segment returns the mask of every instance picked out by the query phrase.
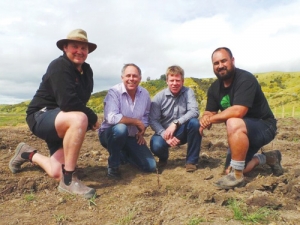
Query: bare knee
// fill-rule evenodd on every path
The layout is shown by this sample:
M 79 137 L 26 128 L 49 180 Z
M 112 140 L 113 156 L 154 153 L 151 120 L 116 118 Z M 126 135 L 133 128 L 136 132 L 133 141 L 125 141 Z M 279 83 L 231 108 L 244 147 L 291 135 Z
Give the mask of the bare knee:
M 85 133 L 87 129 L 88 125 L 88 120 L 87 115 L 82 112 L 60 112 L 56 118 L 55 122 L 55 126 L 59 137 L 63 138 L 68 130 L 71 129 L 79 129 L 83 132 Z
M 52 175 L 52 179 L 53 178 L 58 181 L 60 181 L 62 177 L 62 172 L 60 171 L 53 171 Z
M 230 134 L 236 133 L 240 132 L 247 133 L 246 126 L 244 122 L 241 118 L 231 118 L 226 121 L 227 133 Z
M 74 113 L 72 120 L 71 126 L 74 126 L 86 129 L 88 125 L 88 119 L 85 113 L 79 112 L 75 112 L 77 113 Z

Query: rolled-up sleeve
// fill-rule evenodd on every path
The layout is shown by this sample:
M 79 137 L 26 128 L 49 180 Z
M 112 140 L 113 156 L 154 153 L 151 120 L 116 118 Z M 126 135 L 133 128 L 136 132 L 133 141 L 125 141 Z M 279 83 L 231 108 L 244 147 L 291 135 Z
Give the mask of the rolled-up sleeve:
M 113 89 L 110 89 L 107 94 L 104 101 L 104 117 L 108 124 L 116 125 L 122 118 L 123 116 L 120 110 L 120 101 L 118 98 L 119 96 L 115 93 Z

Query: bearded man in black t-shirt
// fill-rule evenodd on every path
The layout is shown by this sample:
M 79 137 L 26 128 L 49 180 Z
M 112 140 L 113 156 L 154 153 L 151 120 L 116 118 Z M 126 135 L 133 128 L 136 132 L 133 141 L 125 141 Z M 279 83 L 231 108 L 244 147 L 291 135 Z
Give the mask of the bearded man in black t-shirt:
M 210 86 L 207 95 L 207 102 L 206 109 L 200 120 L 201 126 L 199 130 L 202 136 L 204 129 L 210 129 L 212 124 L 225 122 L 226 126 L 229 148 L 225 167 L 226 175 L 216 182 L 216 186 L 223 189 L 229 189 L 244 185 L 244 174 L 251 171 L 254 167 L 260 164 L 268 164 L 275 175 L 279 175 L 283 174 L 283 170 L 281 166 L 281 154 L 279 150 L 270 151 L 259 154 L 257 153 L 260 148 L 273 140 L 277 130 L 276 121 L 267 101 L 256 78 L 250 72 L 236 68 L 234 58 L 230 50 L 224 46 L 215 50 L 212 54 L 213 69 L 218 79 Z

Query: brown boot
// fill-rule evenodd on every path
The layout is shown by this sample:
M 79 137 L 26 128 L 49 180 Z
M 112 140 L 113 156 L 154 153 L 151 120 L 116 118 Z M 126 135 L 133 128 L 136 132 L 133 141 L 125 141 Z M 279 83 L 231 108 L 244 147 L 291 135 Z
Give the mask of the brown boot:
M 193 172 L 197 170 L 197 166 L 194 164 L 189 163 L 187 164 L 186 165 L 186 172 Z
M 277 176 L 279 176 L 283 174 L 283 169 L 281 165 L 281 161 L 282 157 L 281 152 L 278 150 L 274 150 L 270 151 L 261 153 L 264 154 L 266 157 L 266 164 L 270 166 L 274 175 Z
M 66 185 L 64 181 L 64 177 L 61 179 L 58 187 L 58 191 L 63 192 L 65 192 L 71 194 L 80 195 L 87 199 L 91 198 L 96 194 L 96 190 L 92 188 L 90 188 L 84 185 L 77 177 L 77 176 L 76 172 L 73 172 L 72 176 L 72 180 L 70 184 L 71 185 Z
M 19 172 L 21 169 L 21 165 L 26 162 L 30 162 L 30 160 L 21 157 L 22 153 L 33 153 L 37 150 L 28 145 L 22 142 L 22 143 L 19 144 L 15 150 L 15 154 L 11 160 L 10 160 L 9 164 L 9 168 L 12 172 L 13 173 Z

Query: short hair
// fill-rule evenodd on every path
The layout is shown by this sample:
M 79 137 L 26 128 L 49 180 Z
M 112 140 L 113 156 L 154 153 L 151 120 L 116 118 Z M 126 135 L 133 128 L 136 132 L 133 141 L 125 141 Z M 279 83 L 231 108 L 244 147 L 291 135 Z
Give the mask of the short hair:
M 177 65 L 173 65 L 173 66 L 168 67 L 166 73 L 166 79 L 168 79 L 168 76 L 171 75 L 180 74 L 183 80 L 184 78 L 184 71 L 181 67 Z
M 231 59 L 233 57 L 232 53 L 230 49 L 226 47 L 220 47 L 215 50 L 213 52 L 211 56 L 211 58 L 213 58 L 213 54 L 218 51 L 223 50 L 225 50 L 229 55 Z
M 142 76 L 141 70 L 138 66 L 133 63 L 127 63 L 126 65 L 125 63 L 121 71 L 122 72 L 122 76 L 125 70 L 128 66 L 132 66 L 136 68 L 138 71 L 140 76 Z

